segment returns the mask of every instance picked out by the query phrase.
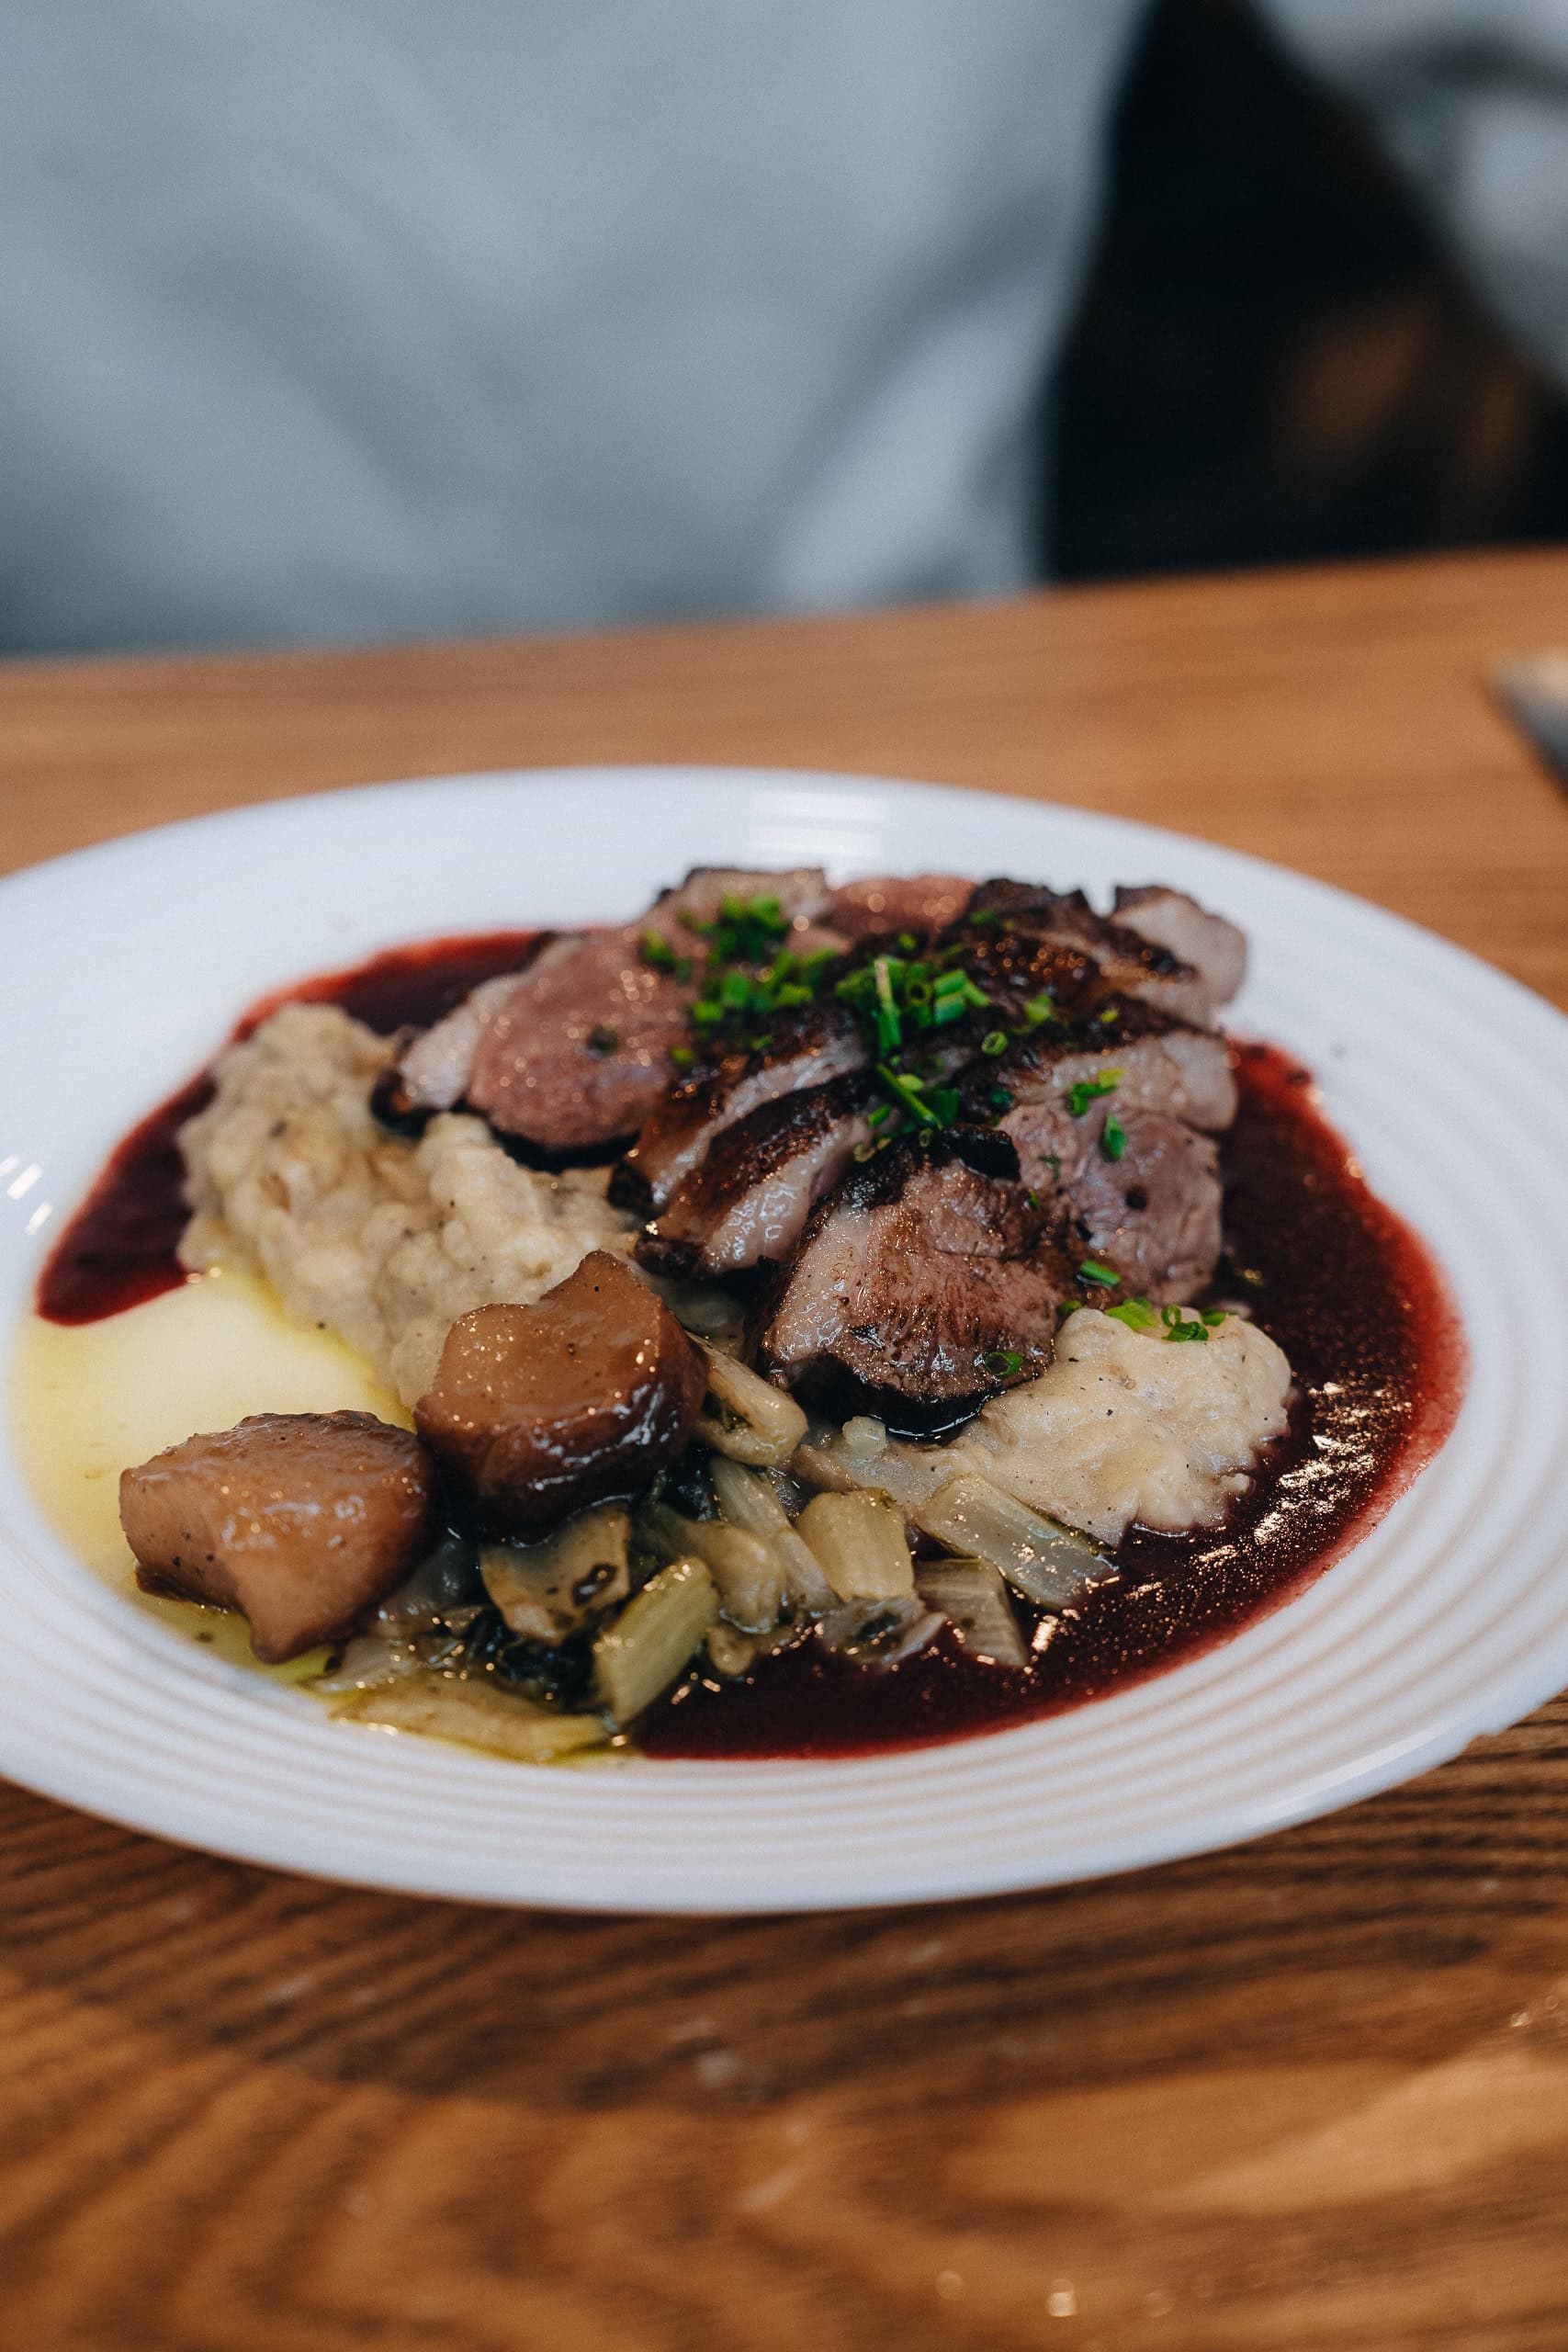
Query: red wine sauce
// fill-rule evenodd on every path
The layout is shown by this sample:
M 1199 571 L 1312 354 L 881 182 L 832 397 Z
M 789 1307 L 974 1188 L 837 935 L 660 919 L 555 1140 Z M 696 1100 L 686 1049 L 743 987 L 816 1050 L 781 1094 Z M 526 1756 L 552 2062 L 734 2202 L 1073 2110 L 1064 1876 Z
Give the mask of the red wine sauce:
M 840 1756 L 968 1736 L 1066 1709 L 1194 1656 L 1300 1591 L 1372 1526 L 1443 1442 L 1459 1408 L 1467 1368 L 1463 1335 L 1441 1276 L 1418 1238 L 1367 1190 L 1353 1158 L 1317 1109 L 1309 1074 L 1269 1046 L 1237 1046 L 1241 1110 L 1224 1145 L 1226 1256 L 1213 1295 L 1220 1302 L 1242 1300 L 1290 1357 L 1302 1395 L 1290 1431 L 1221 1531 L 1175 1538 L 1134 1529 L 1118 1549 L 1118 1576 L 1077 1611 L 1029 1618 L 1034 1662 L 1027 1672 L 978 1664 L 948 1631 L 922 1654 L 888 1671 L 859 1669 L 807 1639 L 736 1683 L 696 1679 L 649 1708 L 636 1730 L 649 1755 L 693 1758 Z M 205 1073 L 158 1108 L 121 1143 L 47 1261 L 38 1291 L 40 1314 L 76 1325 L 121 1311 L 184 1282 L 175 1250 L 186 1217 L 175 1133 L 213 1094 Z M 426 943 L 280 990 L 251 1008 L 232 1033 L 242 1038 L 285 1001 L 333 1002 L 382 1034 L 437 1020 L 482 980 L 523 967 L 540 934 L 510 933 Z
M 1467 1361 L 1462 1332 L 1442 1278 L 1419 1239 L 1368 1190 L 1348 1148 L 1316 1109 L 1309 1075 L 1272 1046 L 1237 1047 L 1241 1111 L 1224 1148 L 1227 1250 L 1214 1298 L 1241 1299 L 1290 1357 L 1303 1396 L 1290 1431 L 1221 1532 L 1170 1537 L 1134 1529 L 1118 1548 L 1119 1577 L 1075 1611 L 1033 1617 L 1033 1667 L 1022 1673 L 976 1662 L 948 1630 L 920 1656 L 883 1672 L 855 1667 L 808 1641 L 765 1662 L 747 1682 L 694 1681 L 658 1702 L 637 1724 L 637 1742 L 648 1754 L 683 1758 L 842 1756 L 973 1735 L 1060 1711 L 1191 1657 L 1284 1602 L 1337 1559 L 1379 1520 L 1449 1434 L 1462 1396 Z

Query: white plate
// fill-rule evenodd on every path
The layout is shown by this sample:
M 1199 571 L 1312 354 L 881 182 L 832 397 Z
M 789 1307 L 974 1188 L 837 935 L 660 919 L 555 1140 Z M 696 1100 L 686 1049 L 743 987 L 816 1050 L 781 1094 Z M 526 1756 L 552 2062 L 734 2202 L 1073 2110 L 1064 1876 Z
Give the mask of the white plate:
M 271 986 L 422 934 L 630 914 L 692 863 L 827 864 L 835 875 L 929 867 L 1040 876 L 1102 890 L 1116 880 L 1168 879 L 1246 924 L 1256 960 L 1235 1025 L 1293 1048 L 1320 1074 L 1330 1115 L 1356 1145 L 1372 1186 L 1424 1234 L 1450 1275 L 1473 1351 L 1468 1399 L 1449 1444 L 1373 1533 L 1300 1598 L 1214 1651 L 1126 1692 L 1040 1724 L 915 1752 L 828 1763 L 642 1763 L 605 1771 L 540 1770 L 332 1722 L 314 1702 L 228 1666 L 118 1599 L 70 1556 L 40 1520 L 9 1459 L 0 1459 L 0 1769 L 42 1792 L 179 1841 L 334 1878 L 475 1899 L 665 1911 L 763 1910 L 926 1899 L 1071 1881 L 1218 1847 L 1335 1807 L 1423 1770 L 1526 1713 L 1568 1681 L 1568 1564 L 1559 1477 L 1568 1449 L 1568 1021 L 1494 971 L 1389 915 L 1290 873 L 1178 836 L 1051 806 L 858 778 L 648 769 L 467 777 L 316 797 L 203 820 L 106 845 L 0 884 L 0 926 L 10 985 L 0 1002 L 0 1150 L 44 1171 L 17 1199 L 0 1179 L 0 1317 L 22 1315 L 51 1227 L 36 1229 L 39 1202 L 73 1203 L 120 1132 L 204 1059 L 241 1006 Z

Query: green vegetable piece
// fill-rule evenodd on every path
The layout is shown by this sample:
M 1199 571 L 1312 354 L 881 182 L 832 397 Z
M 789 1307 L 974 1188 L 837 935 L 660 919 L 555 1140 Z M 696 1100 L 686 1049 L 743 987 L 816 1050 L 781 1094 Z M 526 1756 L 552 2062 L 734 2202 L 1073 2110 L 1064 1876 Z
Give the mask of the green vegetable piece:
M 1080 1080 L 1072 1085 L 1067 1093 L 1067 1103 L 1072 1117 L 1082 1117 L 1093 1101 L 1114 1091 L 1123 1074 L 1119 1068 L 1105 1071 L 1096 1079 Z
M 1006 1052 L 1010 1041 L 1006 1033 L 1000 1030 L 993 1030 L 986 1035 L 981 1043 L 982 1053 L 990 1057 L 998 1057 Z
M 1013 1378 L 1022 1367 L 1022 1357 L 1019 1351 L 1009 1349 L 987 1351 L 981 1359 L 987 1371 L 999 1381 Z
M 1104 1310 L 1110 1318 L 1119 1320 L 1131 1329 L 1144 1332 L 1156 1328 L 1158 1320 L 1156 1311 L 1147 1298 L 1140 1295 L 1112 1306 Z
M 1077 1270 L 1079 1277 L 1083 1280 L 1107 1287 L 1118 1285 L 1122 1278 L 1115 1269 L 1089 1258 L 1080 1262 Z
M 1104 1157 L 1112 1162 L 1122 1160 L 1126 1148 L 1127 1137 L 1125 1128 L 1113 1113 L 1107 1116 L 1100 1138 L 1100 1149 Z

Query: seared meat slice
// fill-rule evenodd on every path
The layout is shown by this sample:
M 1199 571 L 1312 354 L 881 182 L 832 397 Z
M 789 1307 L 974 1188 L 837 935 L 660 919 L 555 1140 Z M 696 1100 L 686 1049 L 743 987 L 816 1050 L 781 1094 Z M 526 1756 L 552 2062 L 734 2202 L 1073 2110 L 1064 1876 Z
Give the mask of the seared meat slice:
M 928 1147 L 915 1138 L 897 1142 L 855 1169 L 814 1214 L 761 1337 L 761 1366 L 818 1395 L 834 1411 L 871 1410 L 902 1432 L 935 1431 L 965 1419 L 1017 1356 L 1021 1371 L 1036 1371 L 1051 1359 L 1060 1302 L 1074 1291 L 1074 1269 L 1056 1235 L 1051 1212 L 1014 1179 L 979 1171 L 964 1155 L 999 1157 L 998 1137 L 951 1131 Z
M 442 1458 L 482 1532 L 536 1538 L 563 1519 L 593 1504 L 639 1495 L 686 1443 L 707 1388 L 707 1363 L 667 1307 L 619 1258 L 593 1250 L 567 1279 L 531 1307 L 503 1305 L 481 1307 L 459 1318 L 447 1335 L 434 1385 L 414 1408 L 419 1431 Z
M 465 1094 L 476 1049 L 487 1021 L 513 993 L 520 976 L 510 972 L 480 984 L 452 1012 L 413 1038 L 402 1050 L 394 1067 L 385 1073 L 375 1107 L 389 1123 L 397 1124 L 453 1107 Z M 538 952 L 546 953 L 552 943 L 547 942 Z
M 975 885 L 967 878 L 938 875 L 858 878 L 833 890 L 830 920 L 834 929 L 854 943 L 879 934 L 894 937 L 906 931 L 925 941 L 960 920 L 973 895 Z
M 1017 1148 L 1021 1181 L 1042 1199 L 1065 1210 L 1084 1255 L 1118 1269 L 1128 1289 L 1162 1300 L 1189 1299 L 1211 1278 L 1220 1248 L 1221 1189 L 1213 1134 L 1230 1125 L 1237 1099 L 1227 1046 L 1215 1033 L 1172 1023 L 1137 1002 L 1117 1006 L 1114 1024 L 1093 1019 L 1059 1033 L 1043 1029 L 998 1060 L 976 1069 L 966 1082 L 976 1089 L 1002 1085 L 1014 1098 L 999 1125 Z
M 806 949 L 817 939 L 812 926 L 830 907 L 825 877 L 817 868 L 767 873 L 697 868 L 678 888 L 663 893 L 642 922 L 611 929 L 558 935 L 540 949 L 522 975 L 486 983 L 460 1006 L 403 1050 L 393 1077 L 380 1088 L 377 1108 L 395 1122 L 466 1102 L 500 1129 L 548 1159 L 605 1156 L 636 1133 L 664 1095 L 672 1075 L 668 1053 L 687 1039 L 687 1009 L 696 994 L 698 978 L 649 963 L 642 950 L 646 933 L 658 932 L 679 959 L 702 953 L 695 927 L 716 919 L 726 896 L 776 898 L 795 927 L 789 944 Z
M 1154 944 L 1166 948 L 1201 974 L 1214 1009 L 1227 1004 L 1240 989 L 1247 967 L 1247 936 L 1238 927 L 1207 910 L 1185 894 L 1162 885 L 1116 888 L 1113 922 Z
M 651 967 L 643 957 L 639 927 L 561 937 L 546 948 L 503 1000 L 489 1008 L 473 1052 L 464 1099 L 499 1129 L 552 1156 L 604 1155 L 639 1126 L 666 1092 L 672 1072 L 669 1051 L 683 1043 L 696 981 Z
M 787 1260 L 813 1207 L 848 1169 L 856 1147 L 870 1140 L 872 1131 L 866 1114 L 873 1091 L 868 1078 L 857 1071 L 765 1103 L 723 1131 L 704 1159 L 682 1182 L 663 1213 L 637 1245 L 638 1260 L 660 1272 L 730 1274 L 767 1260 Z
M 661 1211 L 702 1162 L 720 1134 L 761 1107 L 798 1090 L 817 1086 L 865 1067 L 869 1055 L 859 1020 L 849 1007 L 830 1000 L 782 1012 L 770 1020 L 768 1045 L 759 1050 L 743 1044 L 719 1048 L 662 1101 L 612 1177 L 610 1196 L 616 1204 L 642 1214 Z
M 1205 976 L 1168 948 L 1119 922 L 1098 915 L 1082 892 L 1058 893 L 1044 887 L 998 879 L 978 886 L 964 922 L 966 927 L 990 927 L 986 917 L 1016 932 L 1074 948 L 1094 961 L 1104 989 L 1145 1000 L 1178 1019 L 1207 1024 L 1215 1008 Z
M 822 869 L 807 868 L 774 871 L 700 867 L 690 870 L 683 883 L 660 895 L 646 919 L 647 926 L 665 930 L 677 944 L 680 932 L 716 921 L 726 897 L 748 900 L 761 896 L 777 899 L 795 933 L 800 933 L 830 919 L 832 899 Z
M 419 1439 L 365 1413 L 264 1414 L 247 1418 L 227 1432 L 196 1435 L 121 1475 L 119 1514 L 143 1589 L 240 1610 L 249 1621 L 254 1654 L 264 1662 L 276 1663 L 343 1636 L 405 1577 L 435 1539 L 433 1466 Z

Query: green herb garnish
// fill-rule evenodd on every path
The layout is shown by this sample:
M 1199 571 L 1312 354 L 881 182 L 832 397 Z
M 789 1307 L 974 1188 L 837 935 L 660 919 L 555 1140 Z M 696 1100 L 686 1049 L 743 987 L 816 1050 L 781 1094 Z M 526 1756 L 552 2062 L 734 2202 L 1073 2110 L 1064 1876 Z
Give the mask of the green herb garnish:
M 1090 1258 L 1080 1262 L 1077 1270 L 1079 1278 L 1094 1283 L 1110 1287 L 1118 1285 L 1122 1278 L 1116 1270 Z
M 998 1380 L 1007 1380 L 1015 1376 L 1022 1367 L 1022 1356 L 1019 1351 L 1010 1349 L 986 1351 L 981 1360 L 987 1371 Z
M 1114 1091 L 1123 1074 L 1120 1068 L 1105 1070 L 1099 1078 L 1077 1081 L 1068 1089 L 1067 1101 L 1070 1113 L 1075 1118 L 1083 1116 L 1092 1102 Z
M 1113 1162 L 1122 1160 L 1126 1148 L 1127 1137 L 1125 1128 L 1112 1112 L 1107 1116 L 1101 1135 L 1100 1148 L 1105 1158 Z
M 1108 1307 L 1105 1311 L 1109 1317 L 1119 1320 L 1130 1329 L 1138 1331 L 1146 1331 L 1156 1327 L 1158 1319 L 1155 1309 L 1146 1297 L 1140 1295 Z

